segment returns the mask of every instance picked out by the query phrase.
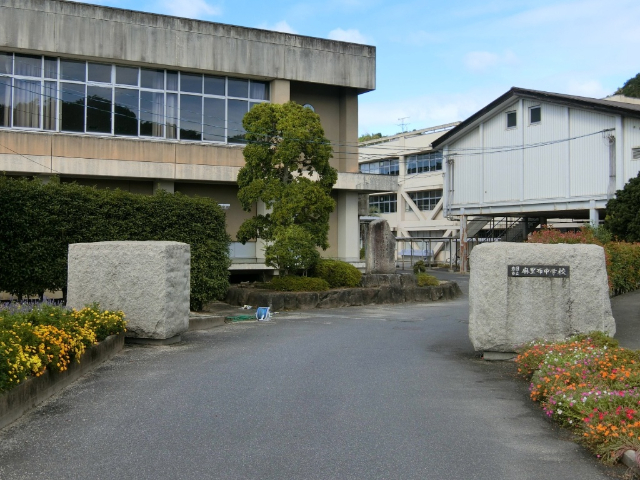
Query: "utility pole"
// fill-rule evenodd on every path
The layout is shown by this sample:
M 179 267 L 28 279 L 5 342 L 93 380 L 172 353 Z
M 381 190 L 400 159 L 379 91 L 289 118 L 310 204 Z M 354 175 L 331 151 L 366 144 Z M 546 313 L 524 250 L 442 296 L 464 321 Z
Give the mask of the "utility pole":
M 401 126 L 402 132 L 403 133 L 405 133 L 405 126 L 408 125 L 405 121 L 406 119 L 411 118 L 407 116 L 407 117 L 398 118 L 398 119 L 401 123 L 396 125 Z

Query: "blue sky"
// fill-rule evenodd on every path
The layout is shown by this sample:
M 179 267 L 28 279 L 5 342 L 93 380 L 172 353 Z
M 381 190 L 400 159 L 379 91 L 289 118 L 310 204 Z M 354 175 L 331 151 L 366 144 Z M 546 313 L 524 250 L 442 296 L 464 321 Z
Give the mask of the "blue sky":
M 321 2 L 285 1 L 172 0 L 84 0 L 89 3 L 179 16 L 373 45 L 377 46 L 377 90 L 360 96 L 360 133 L 394 134 L 400 131 L 400 118 L 406 117 L 407 129 L 419 129 L 464 119 L 514 86 L 600 98 L 612 93 L 628 79 L 640 72 L 640 0 L 585 0 L 577 1 L 521 0 L 449 1 L 326 0 Z

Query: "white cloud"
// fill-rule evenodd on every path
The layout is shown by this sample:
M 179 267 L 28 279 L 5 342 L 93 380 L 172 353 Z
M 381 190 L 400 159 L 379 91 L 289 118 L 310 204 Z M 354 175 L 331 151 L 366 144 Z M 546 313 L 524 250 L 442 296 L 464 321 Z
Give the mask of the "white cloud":
M 485 51 L 474 51 L 466 54 L 464 58 L 464 64 L 469 70 L 475 73 L 482 73 L 494 67 L 503 66 L 513 66 L 519 63 L 517 56 L 512 51 L 507 51 L 502 55 Z
M 220 7 L 211 5 L 206 0 L 162 0 L 160 3 L 160 9 L 165 13 L 176 16 L 188 18 L 198 18 L 222 15 L 222 10 Z
M 276 31 L 284 33 L 297 34 L 298 32 L 289 25 L 287 21 L 283 20 L 275 24 L 261 23 L 257 28 L 268 30 Z
M 329 39 L 348 42 L 362 44 L 368 44 L 372 43 L 370 38 L 362 34 L 356 29 L 352 29 L 344 30 L 340 28 L 337 28 L 328 33 L 328 37 Z

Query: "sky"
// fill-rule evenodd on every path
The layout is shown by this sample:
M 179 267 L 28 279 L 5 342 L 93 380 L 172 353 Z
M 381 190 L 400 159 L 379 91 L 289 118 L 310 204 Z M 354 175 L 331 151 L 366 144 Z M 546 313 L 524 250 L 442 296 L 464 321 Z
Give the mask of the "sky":
M 286 1 L 172 0 L 83 0 L 88 3 L 143 11 L 372 45 L 377 47 L 376 90 L 359 96 L 359 133 L 380 133 L 390 135 L 406 130 L 421 129 L 463 120 L 501 95 L 513 86 L 538 90 L 600 98 L 611 94 L 627 80 L 640 72 L 640 1 L 636 0 L 493 0 L 413 1 L 363 0 Z

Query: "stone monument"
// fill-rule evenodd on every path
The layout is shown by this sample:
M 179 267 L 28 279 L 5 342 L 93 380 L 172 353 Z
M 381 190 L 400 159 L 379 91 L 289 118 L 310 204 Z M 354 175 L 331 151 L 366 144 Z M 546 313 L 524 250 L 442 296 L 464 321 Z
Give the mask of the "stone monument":
M 180 340 L 180 335 L 188 330 L 189 322 L 190 287 L 190 246 L 184 243 L 164 241 L 118 241 L 112 242 L 69 244 L 68 269 L 68 295 L 67 306 L 78 309 L 97 301 L 103 309 L 124 311 L 127 324 L 126 336 L 133 339 L 145 339 L 155 343 L 171 343 Z
M 611 310 L 604 252 L 601 246 L 581 244 L 577 245 L 561 244 L 555 245 L 497 242 L 476 246 L 470 255 L 469 316 L 469 337 L 476 351 L 493 352 L 514 352 L 518 346 L 537 339 L 560 340 L 572 335 L 594 331 L 601 331 L 613 336 L 615 332 L 615 323 Z
M 396 241 L 394 236 L 390 229 L 387 221 L 383 219 L 379 219 L 369 223 L 368 232 L 366 254 L 366 274 L 387 274 L 396 272 L 396 263 L 395 259 L 396 249 Z

